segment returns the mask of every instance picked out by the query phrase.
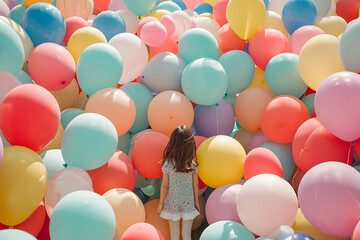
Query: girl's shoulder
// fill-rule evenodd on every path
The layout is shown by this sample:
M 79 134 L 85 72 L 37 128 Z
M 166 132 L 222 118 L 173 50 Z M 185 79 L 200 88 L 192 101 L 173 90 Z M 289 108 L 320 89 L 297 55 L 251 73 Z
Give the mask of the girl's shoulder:
M 163 160 L 162 171 L 166 173 L 170 173 L 170 172 L 174 171 L 174 165 L 172 161 L 167 160 Z

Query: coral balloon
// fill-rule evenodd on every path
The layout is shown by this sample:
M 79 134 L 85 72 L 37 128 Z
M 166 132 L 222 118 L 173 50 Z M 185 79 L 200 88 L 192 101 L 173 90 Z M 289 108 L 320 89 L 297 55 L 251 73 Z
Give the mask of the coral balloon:
M 81 19 L 89 20 L 93 12 L 94 8 L 94 1 L 88 0 L 65 0 L 63 1 L 56 1 L 56 7 L 59 9 L 63 16 L 65 20 L 71 17 L 77 16 L 83 18 Z
M 358 18 L 359 16 L 358 10 L 360 7 L 360 2 L 357 0 L 338 0 L 336 3 L 336 14 L 341 17 L 345 19 L 348 23 L 353 20 Z
M 66 27 L 66 31 L 64 39 L 62 44 L 66 46 L 67 45 L 70 38 L 75 31 L 83 27 L 87 27 L 88 26 L 88 22 L 84 19 L 81 17 L 77 16 L 74 16 L 70 17 L 65 20 Z
M 226 10 L 229 0 L 217 0 L 213 8 L 213 12 L 214 18 L 219 25 L 222 26 L 227 23 L 226 12 Z
M 150 224 L 146 223 L 136 223 L 127 228 L 122 237 L 121 240 L 139 240 L 143 239 L 143 236 L 146 236 L 146 239 L 151 240 L 163 240 L 164 238 L 161 233 L 157 228 Z
M 242 39 L 236 35 L 232 29 L 230 28 L 229 24 L 224 24 L 220 29 L 218 32 L 217 38 L 220 49 L 225 53 L 232 50 L 244 50 L 247 44 L 247 41 Z

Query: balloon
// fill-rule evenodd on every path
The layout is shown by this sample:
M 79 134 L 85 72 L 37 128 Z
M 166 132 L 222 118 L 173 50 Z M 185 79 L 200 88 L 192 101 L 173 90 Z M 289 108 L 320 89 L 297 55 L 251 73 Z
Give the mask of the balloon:
M 7 23 L 0 19 L 0 44 L 1 48 L 0 59 L 0 71 L 5 71 L 10 73 L 14 75 L 19 72 L 23 65 L 25 57 L 24 53 L 24 49 L 21 40 L 15 30 L 13 30 L 11 26 Z
M 120 54 L 122 58 L 123 64 L 123 72 L 121 78 L 119 82 L 120 84 L 124 84 L 132 81 L 138 77 L 144 69 L 148 61 L 148 53 L 147 49 L 145 45 L 141 40 L 141 39 L 137 37 L 133 34 L 127 33 L 123 33 L 117 35 L 110 40 L 109 44 L 117 49 Z
M 210 18 L 206 17 L 200 17 L 195 19 L 196 25 L 197 28 L 201 28 L 207 30 L 216 38 L 217 38 L 218 32 L 220 29 L 220 27 L 216 21 Z
M 241 145 L 234 139 L 230 137 L 222 135 L 219 135 L 206 139 L 200 146 L 197 151 L 197 156 L 199 164 L 199 176 L 204 183 L 208 186 L 215 188 L 228 184 L 235 184 L 242 178 L 243 174 L 243 165 L 245 157 L 245 151 Z M 218 161 L 219 158 L 222 161 Z
M 208 31 L 204 29 L 199 28 L 195 28 L 187 31 L 182 37 L 179 42 L 179 56 L 188 64 L 193 61 L 202 58 L 211 58 L 216 60 L 218 57 L 218 44 L 214 36 Z
M 138 25 L 137 28 L 136 34 L 139 38 L 140 37 L 140 33 L 143 26 L 147 23 L 154 21 L 158 22 L 160 20 L 152 16 L 147 16 L 142 19 L 141 20 Z
M 9 7 L 6 2 L 2 1 L 0 1 L 0 16 L 5 16 L 3 17 L 9 18 L 10 16 L 10 11 Z
M 358 10 L 360 6 L 360 2 L 357 0 L 338 0 L 336 3 L 336 14 L 341 17 L 345 19 L 348 23 L 353 20 L 358 18 L 359 16 Z
M 54 173 L 65 168 L 65 166 L 67 166 L 63 159 L 60 149 L 53 149 L 44 152 L 40 154 L 40 158 L 41 157 L 46 169 L 48 179 L 49 181 L 52 177 Z
M 360 224 L 358 223 L 355 228 L 354 231 L 354 232 L 351 239 L 359 239 L 360 237 L 360 233 L 359 228 Z
M 136 177 L 135 170 L 132 162 L 130 158 L 124 153 L 120 151 L 117 151 L 104 166 L 93 170 L 87 171 L 92 180 L 93 184 L 94 192 L 101 194 L 101 195 L 110 190 L 116 188 L 125 188 L 131 191 L 134 189 Z
M 166 29 L 160 22 L 156 21 L 152 21 L 152 22 L 147 23 L 142 27 L 140 32 L 140 36 L 144 43 L 148 45 L 149 46 L 156 46 L 154 47 L 160 46 L 166 41 L 167 37 L 167 33 Z
M 284 34 L 286 36 L 288 36 L 288 33 L 283 23 L 281 16 L 282 15 L 272 11 L 267 11 L 266 17 L 264 23 L 262 27 L 262 29 L 274 29 L 278 30 Z
M 37 239 L 30 234 L 24 231 L 15 229 L 7 229 L 5 230 L 1 230 L 0 233 L 0 238 L 5 239 L 13 239 L 30 240 L 35 240 Z
M 63 1 L 56 1 L 56 6 L 60 11 L 65 19 L 67 19 L 75 16 L 80 17 L 85 20 L 89 20 L 93 12 L 94 8 L 94 2 L 89 0 L 67 0 Z
M 76 63 L 77 63 L 80 56 L 83 51 L 89 46 L 96 43 L 107 43 L 106 37 L 104 35 L 101 31 L 95 28 L 89 27 L 84 27 L 75 31 L 68 40 L 67 49 L 70 52 L 74 59 Z
M 72 107 L 75 103 L 75 102 L 79 95 L 79 87 L 75 79 L 73 79 L 70 84 L 66 87 L 60 90 L 54 91 L 50 91 L 50 93 L 54 96 L 58 103 L 61 111 L 63 111 Z
M 358 55 L 359 52 L 357 48 L 354 48 L 355 44 L 360 37 L 359 31 L 360 27 L 360 21 L 355 19 L 352 23 L 347 26 L 345 30 L 340 39 L 339 46 L 340 57 L 342 62 L 342 63 L 347 71 L 351 71 L 355 72 L 360 71 L 360 66 L 359 62 Z
M 126 189 L 122 188 L 116 188 L 106 192 L 103 196 L 111 205 L 115 214 L 116 222 L 116 228 L 120 239 L 127 228 L 136 223 L 143 222 L 145 221 L 145 210 L 143 205 L 141 201 L 137 195 L 130 191 Z
M 137 30 L 138 25 L 140 21 L 138 17 L 129 10 L 127 9 L 122 9 L 116 12 L 116 13 L 120 15 L 124 21 L 125 22 L 126 32 L 135 34 Z M 120 2 L 114 0 L 111 2 Z M 110 8 L 110 4 L 109 6 L 109 10 L 111 10 Z
M 123 63 L 122 58 L 118 51 L 112 46 L 108 44 L 102 43 L 95 43 L 85 49 L 81 54 L 77 64 L 77 68 L 76 73 L 79 84 L 81 89 L 88 95 L 92 95 L 98 91 L 107 88 L 114 87 L 119 81 L 122 76 L 123 72 Z
M 219 61 L 222 65 L 226 73 L 228 80 L 228 85 L 226 93 L 230 95 L 234 95 L 240 93 L 249 87 L 254 77 L 255 70 L 255 66 L 253 61 L 251 57 L 245 52 L 237 50 L 233 50 L 235 51 L 230 51 L 222 55 L 219 59 Z M 238 80 L 241 79 L 241 81 Z
M 280 15 L 281 17 L 283 9 L 283 8 L 286 2 L 286 0 L 270 0 L 268 6 L 267 10 L 270 11 L 274 12 Z
M 176 127 L 181 125 L 185 125 L 191 128 L 194 118 L 194 112 L 193 107 L 190 101 L 182 94 L 176 91 L 164 91 L 156 96 L 150 103 L 148 110 L 148 117 L 149 123 L 152 129 L 156 131 L 164 134 L 170 137 L 171 134 Z
M 298 192 L 298 188 L 300 183 L 302 179 L 305 174 L 306 173 L 297 168 L 298 169 L 294 170 L 291 181 L 291 184 L 295 191 L 296 192 Z
M 263 70 L 265 71 L 267 65 L 270 60 L 275 56 L 279 54 L 289 52 L 289 44 L 288 40 L 285 35 L 278 30 L 274 29 L 263 29 L 256 34 L 250 41 L 249 46 L 249 54 L 253 59 L 255 64 Z
M 28 73 L 27 74 L 24 70 L 20 70 L 15 76 L 19 82 L 21 82 L 23 84 L 32 84 L 34 83 L 30 77 Z
M 159 163 L 163 156 L 163 152 L 169 140 L 167 136 L 161 133 L 156 132 L 152 132 L 142 136 L 137 140 L 134 146 L 132 153 L 132 159 L 135 169 L 142 177 L 150 179 L 154 179 L 161 178 L 163 174 L 161 169 L 162 165 Z
M 304 26 L 299 28 L 291 35 L 291 36 L 289 40 L 290 46 L 290 52 L 294 53 L 298 55 L 299 55 L 301 50 L 307 41 L 316 36 L 321 34 L 325 34 L 325 31 L 318 27 L 314 26 Z
M 248 144 L 251 138 L 255 133 L 256 132 L 253 132 L 249 131 L 244 128 L 240 127 L 240 129 L 236 131 L 236 132 L 233 137 L 236 140 L 242 145 L 246 153 L 248 153 L 249 152 L 249 148 Z
M 154 6 L 155 6 L 156 2 L 155 0 L 123 0 L 126 5 L 128 9 L 138 16 L 142 16 L 149 12 Z
M 179 41 L 185 32 L 191 29 L 192 28 L 196 27 L 196 23 L 194 17 L 195 19 L 197 15 L 198 16 L 194 11 L 190 10 L 188 10 L 189 14 L 186 13 L 188 12 L 182 11 L 177 11 L 170 14 L 170 17 L 174 19 L 175 23 L 175 32 L 173 35 L 176 41 Z
M 216 222 L 224 220 L 230 220 L 238 223 L 242 223 L 241 222 L 237 213 L 236 208 L 236 201 L 238 194 L 242 189 L 242 185 L 238 184 L 227 184 L 229 185 L 224 185 L 214 190 L 210 195 L 205 206 L 206 216 L 207 221 L 210 225 Z
M 169 37 L 173 35 L 175 32 L 176 27 L 175 20 L 170 16 L 164 15 L 166 16 L 161 17 L 160 22 L 165 28 L 167 32 L 167 36 Z
M 347 26 L 347 22 L 342 18 L 338 16 L 329 16 L 318 20 L 314 25 L 322 29 L 328 34 L 334 35 L 335 37 L 339 37 L 343 32 L 346 26 Z
M 0 209 L 2 214 L 0 216 L 0 222 L 9 226 L 13 226 L 23 222 L 35 211 L 45 194 L 47 182 L 47 175 L 45 167 L 42 162 L 41 158 L 33 151 L 27 148 L 20 146 L 12 146 L 4 149 L 4 153 L 0 168 Z M 6 201 L 7 199 L 11 199 L 11 201 Z
M 109 119 L 99 114 L 93 113 L 84 113 L 73 119 L 66 128 L 62 139 L 61 148 L 62 154 L 66 163 L 70 166 L 78 167 L 87 170 L 97 169 L 107 163 L 114 153 L 116 149 L 118 141 L 116 129 Z
M 356 182 L 360 180 L 359 172 L 354 168 L 343 163 L 335 162 L 324 162 L 310 169 L 303 178 L 300 184 L 298 193 L 300 206 L 303 213 L 307 220 L 317 229 L 324 233 L 334 237 L 348 238 L 352 236 L 355 227 L 358 222 L 359 211 L 358 204 L 358 200 L 360 192 L 359 187 Z M 341 221 L 340 226 L 338 221 Z
M 178 45 L 176 41 L 173 37 L 168 37 L 163 45 L 162 45 L 158 47 L 151 47 L 150 45 L 150 55 L 154 57 L 155 56 L 159 53 L 164 52 L 169 52 L 175 54 L 179 53 L 178 52 Z
M 248 42 L 238 37 L 229 26 L 229 24 L 224 24 L 220 29 L 217 34 L 217 38 L 220 49 L 225 53 L 230 51 L 233 50 L 244 50 Z
M 40 154 L 48 150 L 55 149 L 60 149 L 61 147 L 61 141 L 63 134 L 64 130 L 61 124 L 60 124 L 57 132 L 55 136 L 50 142 L 50 143 L 43 148 L 36 152 L 39 154 Z
M 225 94 L 228 85 L 228 81 L 227 76 L 225 70 L 221 64 L 217 61 L 209 58 L 201 58 L 194 61 L 187 65 L 183 72 L 181 81 L 181 85 L 183 90 L 185 94 L 192 102 L 203 105 L 211 105 L 215 104 L 221 100 Z
M 17 78 L 10 73 L 5 71 L 1 71 L 0 74 L 0 83 L 1 87 L 0 92 L 0 105 L 6 95 L 6 94 L 16 87 L 21 85 L 21 82 L 18 81 Z
M 235 119 L 234 112 L 230 104 L 226 100 L 222 99 L 217 103 L 209 106 L 197 105 L 194 110 L 195 115 L 194 120 L 194 125 L 196 133 L 202 136 L 211 137 L 217 135 L 230 135 L 233 129 L 235 123 Z
M 206 228 L 203 232 L 200 237 L 200 240 L 207 240 L 228 239 L 236 239 L 234 238 L 242 239 L 255 240 L 255 238 L 253 234 L 245 227 L 241 224 L 233 221 L 220 221 L 212 224 Z
M 162 2 L 157 5 L 156 10 L 163 9 L 171 12 L 178 11 L 182 11 L 181 7 L 175 3 L 170 1 L 165 1 L 167 2 Z
M 28 7 L 21 4 L 19 4 L 16 6 L 10 11 L 11 19 L 21 26 L 23 25 L 23 17 L 25 12 Z
M 100 13 L 100 14 L 96 16 L 92 24 L 92 26 L 100 30 L 105 36 L 108 42 L 112 37 L 120 33 L 124 33 L 126 31 L 125 24 L 125 23 L 121 16 L 115 12 L 111 11 L 105 11 Z
M 55 240 L 60 239 L 87 239 L 91 240 L 100 239 L 112 239 L 115 231 L 115 215 L 111 206 L 104 198 L 97 194 L 89 191 L 77 191 L 69 194 L 62 198 L 55 208 L 50 221 L 50 237 Z
M 61 123 L 64 129 L 66 129 L 67 125 L 76 117 L 81 114 L 85 113 L 85 111 L 81 109 L 77 108 L 71 108 L 64 110 L 61 114 Z
M 318 0 L 313 0 L 314 3 L 317 11 L 317 17 L 321 17 L 319 18 L 326 16 L 326 15 L 329 11 L 331 6 L 332 0 L 324 0 L 326 1 Z
M 155 179 L 151 179 L 147 180 L 149 185 L 145 187 L 141 188 L 141 191 L 145 194 L 151 199 L 159 199 L 160 197 L 160 193 L 162 181 L 162 178 L 159 178 Z
M 296 194 L 290 184 L 283 179 L 273 174 L 261 174 L 251 178 L 250 180 L 246 181 L 238 195 L 237 200 L 237 209 L 240 219 L 247 228 L 255 234 L 260 236 L 264 236 L 272 232 L 276 228 L 282 225 L 286 225 L 291 226 L 296 219 L 298 207 L 298 202 Z
M 198 4 L 202 1 L 200 0 L 182 0 L 185 4 L 188 9 L 192 9 Z
M 261 131 L 257 132 L 250 138 L 250 139 L 248 143 L 249 150 L 252 150 L 261 146 L 268 143 L 271 143 L 272 141 L 266 137 L 264 133 Z
M 261 116 L 267 105 L 273 98 L 272 94 L 264 89 L 255 87 L 256 88 L 249 88 L 241 92 L 237 97 L 234 106 L 234 110 L 236 118 L 240 125 L 246 129 L 250 131 L 256 132 L 261 130 Z
M 185 4 L 182 0 L 171 0 L 169 1 L 176 3 L 179 7 L 180 5 L 181 10 L 186 10 L 187 8 Z
M 261 0 L 241 1 L 243 0 L 230 0 L 226 8 L 226 16 L 230 26 L 233 31 L 242 39 L 247 40 L 253 37 L 261 28 L 265 20 L 266 12 L 265 6 L 263 1 Z
M 50 4 L 46 3 L 35 3 L 29 7 L 26 11 L 23 18 L 23 26 L 25 31 L 27 32 L 35 47 L 41 44 L 46 42 L 50 42 L 54 43 L 61 44 L 64 38 L 65 34 L 66 27 L 64 19 L 61 13 L 57 8 Z
M 68 167 L 58 171 L 56 171 L 53 175 L 48 184 L 48 187 L 46 192 L 45 199 L 46 211 L 50 219 L 56 206 L 63 197 L 70 193 L 82 190 L 93 191 L 92 182 L 90 176 L 83 170 L 79 168 L 73 167 Z
M 130 143 L 132 138 L 130 132 L 128 132 L 124 134 L 123 135 L 118 137 L 118 141 L 117 150 L 119 150 L 123 152 L 128 155 L 129 153 L 130 147 Z
M 196 13 L 200 15 L 200 14 L 207 13 L 213 13 L 213 6 L 209 4 L 205 3 L 200 3 L 196 5 L 193 9 Z
M 213 13 L 215 21 L 222 27 L 223 25 L 227 23 L 226 12 L 226 10 L 229 0 L 217 0 L 213 8 Z
M 151 200 L 145 204 L 144 203 L 145 213 L 146 219 L 145 217 L 145 222 L 150 224 L 157 228 L 162 234 L 165 240 L 166 239 L 170 239 L 170 231 L 169 227 L 168 220 L 161 218 L 156 212 L 157 207 L 159 202 L 159 199 L 155 199 Z
M 78 16 L 74 16 L 67 18 L 65 21 L 66 27 L 66 31 L 64 39 L 62 44 L 66 46 L 67 45 L 70 38 L 74 32 L 81 28 L 86 27 L 88 26 L 88 22 L 83 18 Z M 61 2 L 60 0 L 59 2 Z
M 123 235 L 121 239 L 124 240 L 139 240 L 143 239 L 143 236 L 146 236 L 147 239 L 152 240 L 163 240 L 164 238 L 161 233 L 157 228 L 150 224 L 146 223 L 136 223 L 127 228 Z

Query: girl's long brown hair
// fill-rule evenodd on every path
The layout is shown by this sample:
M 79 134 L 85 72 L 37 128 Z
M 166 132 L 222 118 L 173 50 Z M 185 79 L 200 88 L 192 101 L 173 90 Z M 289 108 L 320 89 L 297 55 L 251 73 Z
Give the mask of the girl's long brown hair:
M 173 163 L 176 172 L 189 172 L 195 170 L 198 164 L 196 157 L 196 147 L 195 140 L 193 134 L 187 126 L 183 125 L 174 129 L 172 133 L 169 141 L 167 145 L 164 150 L 162 163 L 164 164 L 166 162 Z

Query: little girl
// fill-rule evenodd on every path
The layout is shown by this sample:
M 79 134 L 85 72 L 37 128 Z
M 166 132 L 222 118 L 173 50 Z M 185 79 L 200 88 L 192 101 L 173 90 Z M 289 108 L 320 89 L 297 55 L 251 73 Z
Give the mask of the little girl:
M 184 125 L 175 128 L 164 151 L 162 163 L 163 179 L 161 189 L 159 205 L 158 204 L 157 212 L 163 219 L 168 219 L 170 228 L 171 240 L 178 240 L 180 236 L 180 217 L 183 221 L 182 228 L 182 234 L 183 240 L 191 240 L 191 232 L 193 220 L 199 214 L 200 208 L 199 209 L 198 192 L 199 192 L 197 168 L 198 164 L 196 157 L 196 147 L 194 137 L 190 129 Z

